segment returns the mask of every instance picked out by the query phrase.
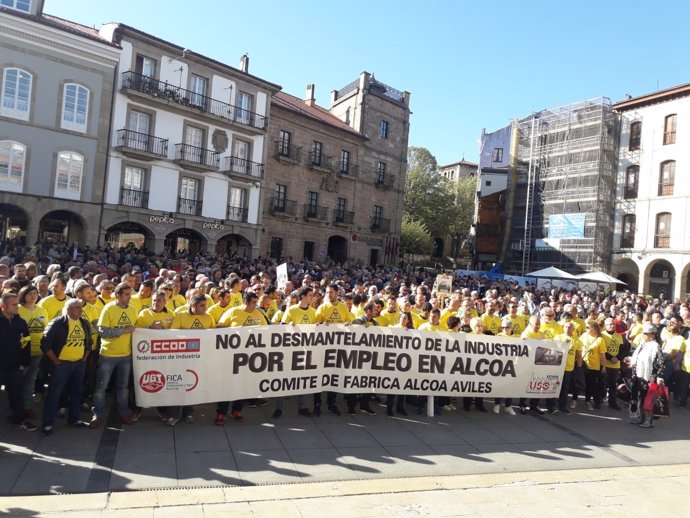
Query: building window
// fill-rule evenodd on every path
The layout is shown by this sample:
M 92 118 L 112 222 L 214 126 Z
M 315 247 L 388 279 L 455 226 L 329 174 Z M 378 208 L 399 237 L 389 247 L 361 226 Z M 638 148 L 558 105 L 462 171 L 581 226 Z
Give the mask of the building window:
M 338 197 L 336 205 L 336 221 L 343 221 L 345 217 L 345 213 L 347 205 L 347 201 L 346 198 Z
M 629 151 L 635 151 L 640 149 L 641 137 L 641 122 L 637 121 L 630 124 L 630 130 Z
M 124 175 L 122 191 L 122 199 L 121 204 L 126 206 L 137 207 L 145 207 L 145 195 L 144 191 L 146 170 L 138 167 L 127 166 L 124 171 Z
M 492 153 L 492 162 L 502 162 L 503 160 L 503 148 L 494 148 L 493 152 Z
M 155 75 L 155 60 L 141 55 L 137 55 L 135 65 L 135 72 L 141 75 L 152 79 Z
M 348 173 L 350 164 L 350 152 L 346 150 L 341 150 L 340 171 L 341 173 L 346 174 Z
M 305 259 L 309 261 L 313 261 L 314 259 L 314 255 L 315 243 L 312 241 L 306 241 L 304 242 L 303 253 L 303 259 Z
M 487 187 L 492 185 L 492 181 L 490 180 L 486 180 L 485 182 L 485 186 L 487 186 Z
M 387 139 L 388 138 L 388 134 L 389 124 L 386 120 L 382 120 L 381 123 L 380 132 L 381 138 Z
M 676 126 L 677 114 L 672 114 L 665 117 L 664 129 L 663 144 L 665 145 L 672 144 L 676 144 Z
M 203 107 L 205 105 L 207 88 L 208 80 L 199 76 L 193 75 L 191 76 L 190 91 L 192 92 L 190 96 L 190 104 L 197 106 Z
M 317 216 L 318 198 L 319 196 L 317 192 L 309 191 L 307 199 L 307 212 L 306 216 L 310 218 L 316 218 Z
M 199 180 L 187 177 L 182 177 L 180 185 L 180 197 L 178 201 L 178 212 L 182 214 L 191 215 L 200 215 L 201 211 L 201 203 L 199 200 L 200 186 L 200 182 Z
M 0 0 L 0 6 L 10 8 L 16 10 L 25 12 L 30 14 L 31 8 L 31 0 Z
M 16 192 L 21 192 L 23 187 L 23 177 L 25 166 L 26 147 L 18 142 L 6 140 L 7 141 L 0 141 L 0 190 Z
M 81 85 L 71 83 L 64 85 L 63 100 L 62 119 L 61 128 L 85 133 L 87 129 L 88 110 L 89 100 L 89 90 Z
M 670 248 L 671 215 L 671 213 L 659 213 L 656 218 L 655 235 L 654 248 Z
M 247 191 L 244 189 L 231 187 L 229 192 L 228 215 L 228 219 L 234 221 L 247 222 L 247 211 L 246 207 L 247 203 Z
M 276 184 L 275 191 L 273 207 L 274 207 L 274 210 L 281 211 L 285 211 L 286 207 L 287 191 L 287 186 L 282 184 Z
M 673 195 L 674 188 L 675 166 L 675 161 L 666 161 L 660 164 L 658 195 L 661 196 L 666 196 Z
M 635 214 L 627 214 L 623 216 L 622 222 L 621 241 L 620 248 L 634 248 L 635 226 L 636 222 L 636 218 Z
M 84 157 L 77 153 L 66 151 L 57 153 L 57 167 L 55 189 L 55 196 L 78 200 L 80 197 L 81 184 L 84 164 Z
M 30 104 L 32 81 L 32 75 L 24 70 L 13 68 L 6 68 L 3 75 L 2 94 L 2 104 L 0 110 L 0 115 L 14 118 L 22 120 L 29 120 Z
M 322 162 L 322 143 L 317 141 L 313 141 L 311 149 L 311 164 L 317 166 L 321 166 Z
M 374 229 L 375 228 L 380 228 L 383 217 L 383 207 L 381 206 L 374 206 L 373 217 L 372 216 L 373 222 Z
M 638 195 L 639 165 L 629 166 L 626 170 L 626 179 L 625 184 L 624 199 L 636 199 Z
M 250 143 L 239 139 L 234 141 L 231 165 L 231 170 L 243 174 L 249 174 L 250 150 Z
M 273 237 L 271 240 L 270 249 L 269 253 L 270 257 L 277 260 L 281 258 L 283 254 L 283 239 L 279 237 Z
M 386 169 L 386 165 L 385 162 L 378 162 L 377 167 L 377 172 L 376 183 L 381 184 L 383 184 L 385 180 Z
M 280 130 L 279 136 L 278 147 L 278 151 L 281 156 L 288 157 L 290 156 L 291 134 L 290 132 L 284 130 Z
M 239 91 L 237 97 L 236 116 L 236 120 L 241 123 L 246 124 L 251 124 L 251 117 L 253 101 L 252 96 L 244 92 Z

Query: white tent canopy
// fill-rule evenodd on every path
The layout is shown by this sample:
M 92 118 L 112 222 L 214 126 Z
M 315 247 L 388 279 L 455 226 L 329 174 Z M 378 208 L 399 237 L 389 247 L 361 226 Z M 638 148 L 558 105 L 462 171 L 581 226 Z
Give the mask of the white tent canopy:
M 586 281 L 593 281 L 593 282 L 610 284 L 612 283 L 617 284 L 621 284 L 626 285 L 626 283 L 618 279 L 603 272 L 588 272 L 576 276 L 578 279 Z
M 547 268 L 529 273 L 526 274 L 526 276 L 532 277 L 554 279 L 573 280 L 577 280 L 577 277 L 557 268 L 552 266 Z

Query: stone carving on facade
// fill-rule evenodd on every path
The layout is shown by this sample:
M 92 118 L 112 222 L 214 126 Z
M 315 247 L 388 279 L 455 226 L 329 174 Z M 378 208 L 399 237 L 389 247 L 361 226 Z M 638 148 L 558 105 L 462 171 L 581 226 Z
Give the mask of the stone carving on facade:
M 215 152 L 219 153 L 223 153 L 227 149 L 228 145 L 228 137 L 225 131 L 216 128 L 212 135 L 212 144 Z
M 328 192 L 338 192 L 339 188 L 339 183 L 337 175 L 333 170 L 328 175 L 324 176 L 321 185 L 322 189 Z

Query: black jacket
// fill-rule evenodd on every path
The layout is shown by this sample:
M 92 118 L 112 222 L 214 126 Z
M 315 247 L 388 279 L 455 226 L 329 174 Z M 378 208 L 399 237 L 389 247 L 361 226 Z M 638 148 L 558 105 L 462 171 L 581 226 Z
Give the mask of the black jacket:
M 9 319 L 0 314 L 0 371 L 5 372 L 13 372 L 18 370 L 20 365 L 26 367 L 30 364 L 31 358 L 31 350 L 28 339 L 29 335 L 29 330 L 26 322 L 19 315 Z
M 63 347 L 67 342 L 69 326 L 69 319 L 66 315 L 54 319 L 49 323 L 44 332 L 41 342 L 41 348 L 44 353 L 49 350 L 53 351 L 58 358 Z M 93 347 L 91 333 L 91 326 L 86 318 L 80 317 L 80 322 L 83 328 L 85 334 L 84 345 L 85 351 L 91 351 Z

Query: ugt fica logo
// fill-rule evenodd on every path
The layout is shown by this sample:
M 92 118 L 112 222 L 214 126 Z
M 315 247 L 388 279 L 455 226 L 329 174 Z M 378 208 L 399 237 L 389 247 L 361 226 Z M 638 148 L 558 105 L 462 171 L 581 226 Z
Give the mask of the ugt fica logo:
M 150 370 L 142 374 L 139 381 L 139 385 L 141 389 L 148 393 L 155 393 L 161 391 L 165 386 L 165 377 L 163 373 L 154 370 Z

